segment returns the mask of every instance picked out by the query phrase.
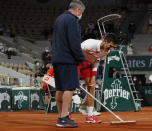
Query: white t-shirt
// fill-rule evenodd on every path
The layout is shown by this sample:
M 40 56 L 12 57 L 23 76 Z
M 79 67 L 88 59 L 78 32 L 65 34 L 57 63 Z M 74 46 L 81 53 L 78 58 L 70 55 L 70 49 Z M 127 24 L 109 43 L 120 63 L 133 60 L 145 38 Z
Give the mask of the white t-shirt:
M 91 52 L 92 50 L 92 53 L 95 52 L 101 52 L 100 49 L 100 47 L 102 40 L 90 39 L 88 39 L 84 41 L 81 43 L 81 46 L 82 50 L 90 50 L 90 54 Z M 99 61 L 97 61 L 94 65 L 94 67 L 92 71 L 97 71 L 98 65 L 99 65 Z
M 84 50 L 89 50 L 96 51 L 100 52 L 100 45 L 102 41 L 100 40 L 92 39 L 88 39 L 84 41 L 81 43 L 81 48 Z

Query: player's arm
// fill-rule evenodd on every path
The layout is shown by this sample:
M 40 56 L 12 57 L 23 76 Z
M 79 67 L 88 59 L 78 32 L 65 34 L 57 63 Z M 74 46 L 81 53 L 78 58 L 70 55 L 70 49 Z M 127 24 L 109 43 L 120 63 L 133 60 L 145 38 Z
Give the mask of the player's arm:
M 83 53 L 85 57 L 85 60 L 89 62 L 91 64 L 93 64 L 97 62 L 99 58 L 99 56 L 94 52 L 90 52 L 90 50 L 83 50 Z
M 113 43 L 108 43 L 110 44 L 106 44 L 103 46 L 103 50 L 100 56 L 100 60 L 104 60 L 105 58 L 112 49 L 113 49 L 114 45 Z

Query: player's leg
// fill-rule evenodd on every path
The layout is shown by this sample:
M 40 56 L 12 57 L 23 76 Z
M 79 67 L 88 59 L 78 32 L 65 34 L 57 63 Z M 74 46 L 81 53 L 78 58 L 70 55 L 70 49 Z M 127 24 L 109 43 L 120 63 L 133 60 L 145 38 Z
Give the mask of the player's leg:
M 78 65 L 79 74 L 80 78 L 84 80 L 85 82 L 86 87 L 89 86 L 93 86 L 93 91 L 90 92 L 94 92 L 94 88 L 96 83 L 95 81 L 96 71 L 95 72 L 91 70 L 93 70 L 93 69 L 91 65 L 90 64 L 89 66 L 87 61 L 84 61 L 79 67 Z M 86 95 L 85 98 L 84 98 L 79 110 L 83 115 L 89 115 L 86 113 L 88 113 L 86 109 L 86 108 L 88 105 L 88 100 L 89 102 L 88 97 L 88 95 Z M 94 115 L 100 115 L 97 111 L 96 112 L 94 108 L 93 107 Z
M 86 122 L 91 123 L 99 123 L 102 121 L 98 119 L 94 116 L 93 112 L 94 106 L 94 99 L 87 94 L 87 100 L 88 104 L 87 108 L 88 116 L 86 119 Z M 86 81 L 88 92 L 94 96 L 95 96 L 95 87 L 96 81 L 95 80 L 95 76 L 93 76 L 91 77 L 86 79 Z
M 87 95 L 85 95 L 85 98 L 83 100 L 79 110 L 82 114 L 87 116 L 88 114 L 86 110 L 87 105 L 88 107 Z
M 88 105 L 88 99 L 87 101 L 88 97 L 87 99 L 88 95 L 85 95 L 85 98 L 83 100 L 79 110 L 82 114 L 87 116 L 88 114 L 87 109 L 86 109 Z M 102 113 L 100 113 L 95 110 L 95 108 L 93 108 L 93 115 L 96 116 L 100 115 Z
M 89 77 L 85 79 L 85 80 L 87 87 L 88 92 L 94 96 L 95 88 L 95 77 L 93 76 L 94 77 Z M 91 98 L 93 97 L 90 97 L 87 93 L 86 98 L 87 104 L 87 108 L 88 116 L 92 116 L 93 114 L 94 101 L 95 100 Z
M 92 111 L 91 110 L 93 106 L 94 108 L 94 101 L 90 96 L 86 94 L 85 98 L 83 100 L 82 104 L 80 108 L 80 113 L 81 111 L 84 115 L 88 115 L 88 111 L 86 108 L 89 107 L 91 107 L 89 111 L 90 112 L 94 112 Z M 94 77 L 90 77 L 92 78 L 88 77 L 86 78 L 85 79 L 85 83 L 87 87 L 88 92 L 92 94 L 94 97 L 94 93 L 95 81 Z M 87 111 L 85 111 L 86 109 Z

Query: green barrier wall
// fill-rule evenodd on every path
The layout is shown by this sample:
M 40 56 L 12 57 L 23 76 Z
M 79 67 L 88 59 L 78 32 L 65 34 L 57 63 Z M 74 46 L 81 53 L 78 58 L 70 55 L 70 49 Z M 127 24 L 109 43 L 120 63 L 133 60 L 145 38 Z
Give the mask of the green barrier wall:
M 142 87 L 138 87 L 138 92 L 139 90 L 142 100 L 143 98 L 142 105 L 143 106 L 152 106 L 152 86 L 144 86 Z
M 39 110 L 40 106 L 39 105 L 40 99 L 39 95 L 40 97 L 40 91 L 34 88 L 26 87 L 22 87 L 18 88 L 13 88 L 12 91 L 12 109 L 15 110 Z

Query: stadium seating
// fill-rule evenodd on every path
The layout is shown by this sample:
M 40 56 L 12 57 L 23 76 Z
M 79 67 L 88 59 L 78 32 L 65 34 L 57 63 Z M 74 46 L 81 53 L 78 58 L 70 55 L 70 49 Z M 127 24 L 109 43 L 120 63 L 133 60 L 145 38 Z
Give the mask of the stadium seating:
M 5 1 L 7 0 L 1 0 L 0 3 L 0 10 L 1 14 L 0 19 L 0 26 L 2 26 L 3 27 L 5 32 L 11 32 L 12 34 L 34 39 L 43 40 L 45 39 L 44 32 L 47 28 L 49 32 L 51 32 L 54 21 L 58 15 L 62 13 L 66 8 L 65 6 L 61 5 L 56 6 L 48 3 L 49 4 L 39 4 L 29 0 L 25 0 L 19 1 L 21 0 L 16 0 L 10 1 L 12 0 Z M 110 8 L 102 5 L 87 5 L 87 7 L 82 19 L 80 23 L 83 30 L 87 25 L 90 21 L 96 23 L 99 18 L 106 15 L 110 14 L 113 7 Z M 50 37 L 50 33 L 49 36 L 47 37 Z
M 0 37 L 0 41 L 4 42 L 6 46 L 12 45 L 16 50 L 19 55 L 11 57 L 13 58 L 9 62 L 6 55 L 0 53 L 0 66 L 5 67 L 12 70 L 25 75 L 33 77 L 35 72 L 25 65 L 26 61 L 32 63 L 36 60 L 42 60 L 40 55 L 42 51 L 46 46 L 50 45 L 49 40 L 45 45 L 45 42 L 38 43 L 34 40 L 46 40 L 46 37 L 44 35 L 44 30 L 48 29 L 50 33 L 52 30 L 53 24 L 57 16 L 63 12 L 67 8 L 60 4 L 57 6 L 51 3 L 45 4 L 37 3 L 36 1 L 26 0 L 0 0 L 0 13 L 1 11 L 0 20 L 0 27 L 3 27 L 4 31 L 4 36 Z M 121 26 L 127 30 L 127 26 L 131 20 L 134 20 L 137 26 L 142 24 L 140 20 L 142 16 L 146 15 L 144 14 L 143 9 L 147 8 L 151 9 L 152 7 L 150 3 L 145 3 L 141 0 L 139 3 L 135 0 L 130 0 L 127 5 L 128 9 L 123 9 L 119 7 L 115 7 L 113 6 L 109 7 L 101 4 L 96 5 L 94 4 L 87 5 L 85 12 L 81 21 L 80 22 L 82 31 L 87 27 L 89 22 L 96 23 L 98 19 L 106 15 L 113 13 L 117 13 L 123 16 L 122 17 L 121 21 L 116 21 L 116 25 L 120 23 Z M 141 30 L 142 34 L 152 34 L 152 27 L 149 27 L 148 22 L 148 16 L 143 19 L 147 20 Z M 13 34 L 16 36 L 15 39 L 6 36 L 10 36 Z M 13 78 L 10 77 L 11 82 L 13 83 Z M 51 39 L 51 34 L 49 34 L 49 38 Z M 145 51 L 146 53 L 146 48 Z

